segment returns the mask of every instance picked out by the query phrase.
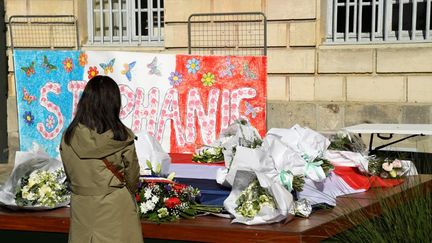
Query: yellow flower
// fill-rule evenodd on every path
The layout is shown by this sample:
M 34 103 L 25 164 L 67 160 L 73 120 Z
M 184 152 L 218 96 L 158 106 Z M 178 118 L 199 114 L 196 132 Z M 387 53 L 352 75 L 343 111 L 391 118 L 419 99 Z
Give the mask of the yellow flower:
M 204 86 L 211 86 L 216 82 L 215 77 L 215 75 L 209 72 L 205 74 L 204 74 L 201 80 Z

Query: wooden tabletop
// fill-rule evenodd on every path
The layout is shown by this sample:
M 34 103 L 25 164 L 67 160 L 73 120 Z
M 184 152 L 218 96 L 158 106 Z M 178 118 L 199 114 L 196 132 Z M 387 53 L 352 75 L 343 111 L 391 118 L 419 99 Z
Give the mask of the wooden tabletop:
M 337 198 L 337 206 L 332 209 L 324 209 L 316 211 L 308 218 L 302 218 L 296 217 L 289 222 L 264 225 L 249 226 L 238 224 L 231 224 L 229 219 L 221 218 L 214 216 L 200 216 L 193 219 L 182 219 L 176 222 L 157 224 L 142 219 L 143 238 L 151 238 L 173 240 L 181 240 L 207 242 L 248 242 L 271 241 L 316 242 L 340 232 L 351 226 L 344 216 L 358 213 L 359 209 L 367 210 L 371 216 L 380 214 L 379 203 L 380 197 L 389 198 L 402 193 L 410 193 L 415 188 L 432 188 L 432 175 L 419 175 L 406 178 L 404 184 L 391 188 L 381 188 L 377 190 L 372 189 L 366 192 L 342 196 Z M 0 208 L 0 229 L 7 230 L 53 232 L 67 233 L 69 226 L 69 208 L 64 208 L 41 212 L 25 211 L 12 211 L 5 208 Z

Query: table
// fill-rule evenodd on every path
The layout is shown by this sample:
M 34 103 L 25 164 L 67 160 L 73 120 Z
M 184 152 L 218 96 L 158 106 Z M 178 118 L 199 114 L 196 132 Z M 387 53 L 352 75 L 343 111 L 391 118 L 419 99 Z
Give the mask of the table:
M 372 124 L 374 123 L 368 124 L 360 124 L 343 128 L 345 130 L 351 133 L 358 133 L 361 137 L 361 134 L 371 134 L 369 144 L 369 152 L 375 151 L 400 142 L 413 137 L 420 136 L 432 135 L 432 124 Z M 375 133 L 379 139 L 387 140 L 392 139 L 394 134 L 401 135 L 407 135 L 407 136 L 392 142 L 376 147 L 372 149 L 373 144 L 373 140 Z M 386 137 L 381 134 L 390 134 Z
M 352 226 L 345 216 L 355 215 L 360 209 L 364 209 L 372 216 L 380 214 L 379 197 L 391 198 L 402 193 L 411 193 L 417 188 L 432 190 L 432 175 L 419 175 L 406 178 L 404 183 L 396 187 L 380 189 L 379 192 L 372 190 L 366 192 L 342 196 L 337 198 L 337 206 L 332 209 L 325 209 L 315 212 L 308 218 L 295 218 L 286 224 L 278 223 L 269 225 L 251 226 L 236 224 L 231 224 L 229 219 L 221 218 L 214 216 L 201 216 L 194 219 L 182 219 L 176 222 L 160 224 L 156 224 L 142 219 L 143 237 L 167 240 L 178 240 L 208 242 L 255 242 L 259 241 L 272 242 L 288 241 L 293 242 L 318 242 L 328 237 L 336 234 Z M 0 230 L 11 230 L 68 233 L 69 224 L 69 208 L 64 208 L 41 212 L 34 212 L 22 211 L 16 212 L 0 207 Z

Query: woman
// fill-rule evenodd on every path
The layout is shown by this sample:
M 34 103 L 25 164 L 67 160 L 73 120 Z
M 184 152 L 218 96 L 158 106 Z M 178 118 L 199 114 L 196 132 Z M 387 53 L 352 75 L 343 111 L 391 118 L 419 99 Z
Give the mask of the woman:
M 137 188 L 139 173 L 139 166 L 134 144 L 134 134 L 121 123 L 119 116 L 121 105 L 121 95 L 117 84 L 108 76 L 95 76 L 87 83 L 77 107 L 77 111 L 75 117 L 63 135 L 60 151 L 66 173 L 71 185 L 72 194 L 71 201 L 71 221 L 69 235 L 69 242 L 73 243 L 100 242 L 115 243 L 128 243 L 143 242 L 140 222 L 134 197 Z

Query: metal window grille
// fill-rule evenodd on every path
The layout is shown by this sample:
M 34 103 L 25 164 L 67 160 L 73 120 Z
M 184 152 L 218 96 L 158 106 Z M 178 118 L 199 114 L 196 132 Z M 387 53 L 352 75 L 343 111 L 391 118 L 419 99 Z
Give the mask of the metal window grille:
M 66 49 L 78 49 L 79 47 L 77 23 L 76 17 L 67 15 L 51 16 L 35 16 L 29 15 L 25 16 L 15 15 L 9 18 L 10 42 L 12 49 L 17 48 L 42 48 L 59 49 L 57 48 Z
M 430 42 L 432 39 L 430 32 L 432 23 L 431 14 L 431 0 L 327 0 L 327 43 L 345 43 L 349 44 L 358 43 L 389 43 L 393 42 L 397 43 L 410 42 Z
M 88 0 L 88 22 L 89 44 L 94 45 L 118 44 L 135 45 L 162 45 L 164 37 L 164 0 Z
M 241 13 L 218 13 L 192 14 L 188 20 L 188 48 L 189 54 L 214 55 L 266 55 L 267 49 L 267 23 L 265 15 L 259 12 L 245 12 Z

